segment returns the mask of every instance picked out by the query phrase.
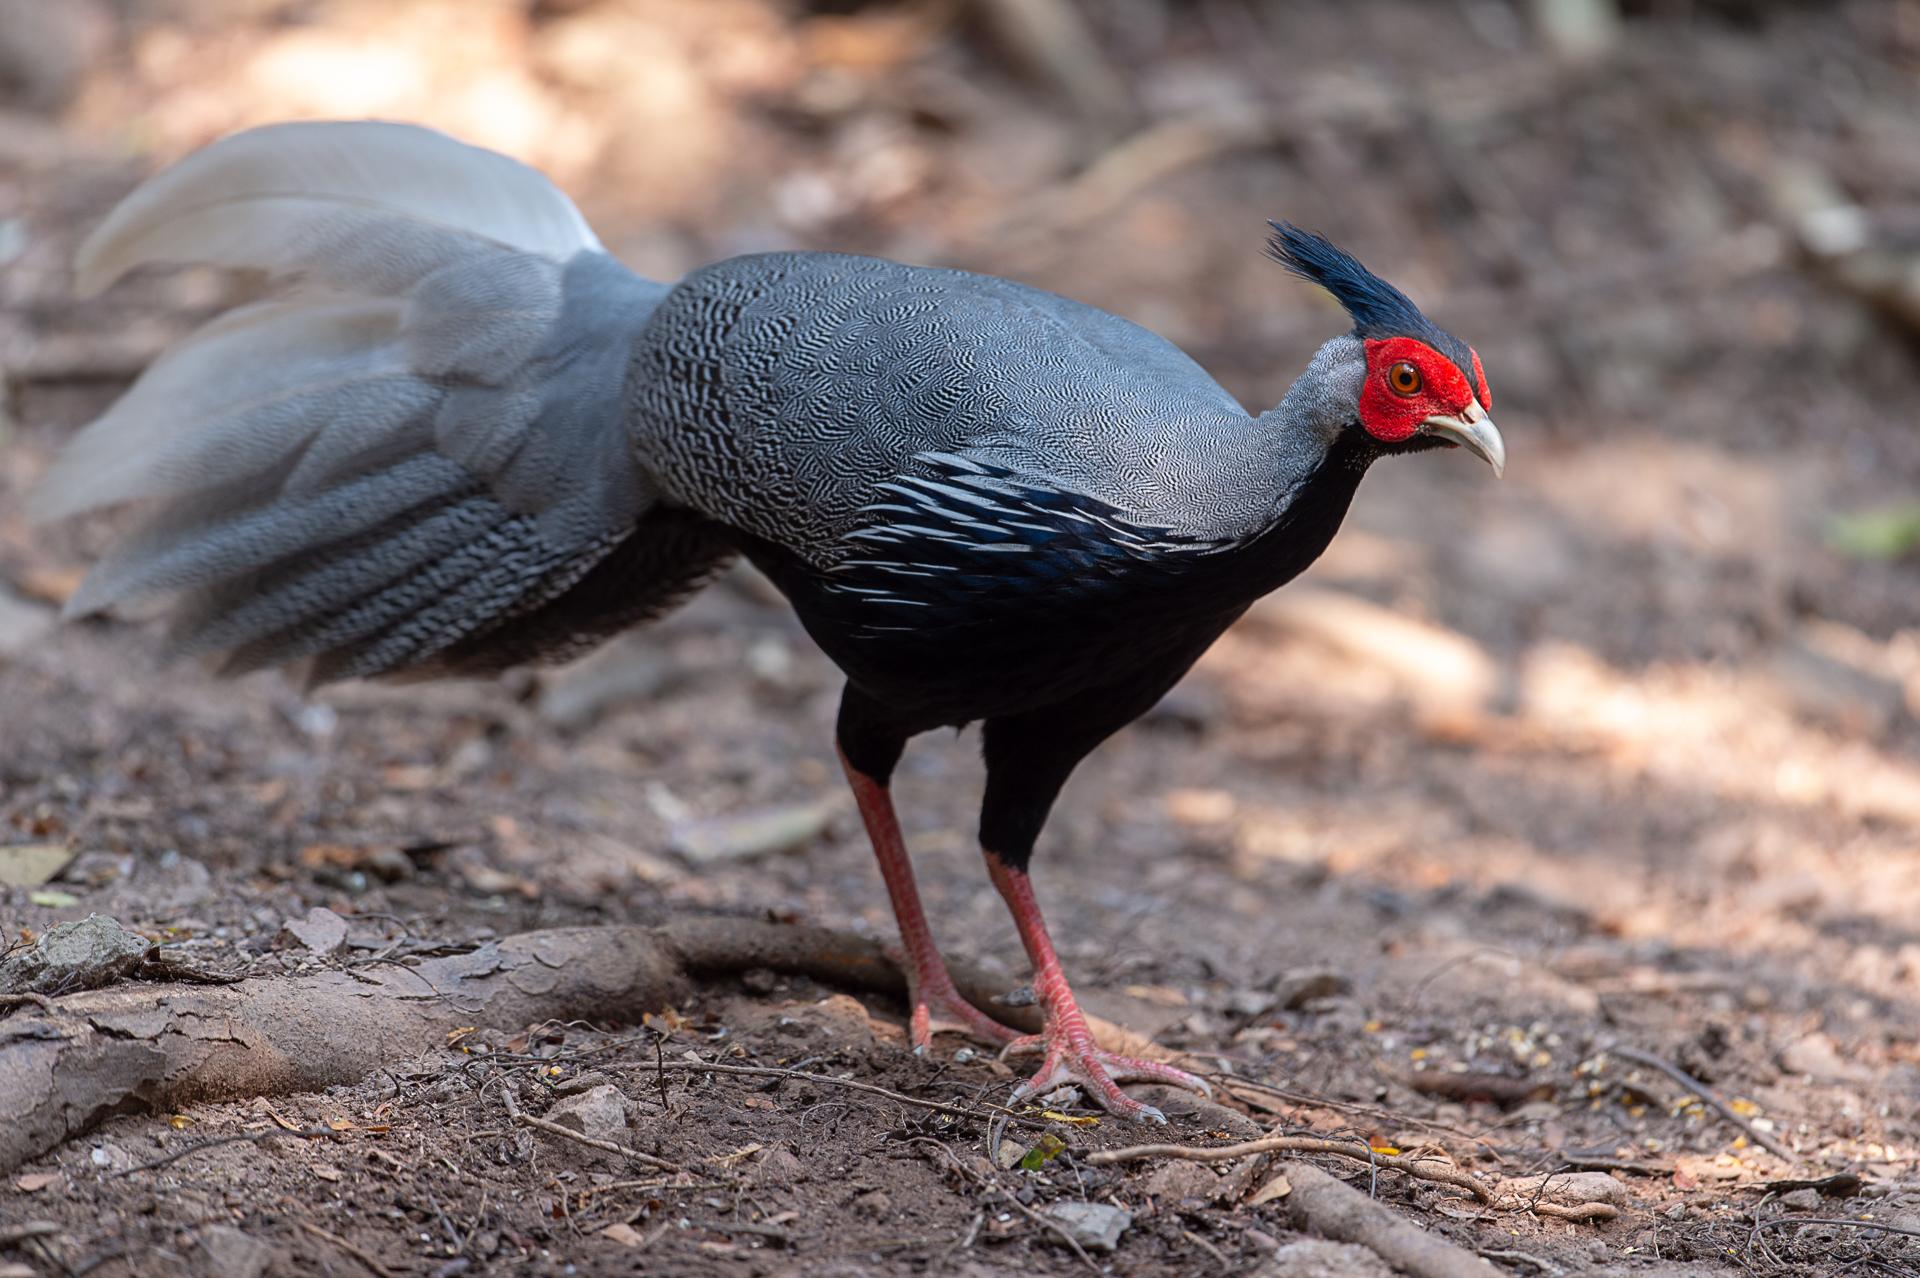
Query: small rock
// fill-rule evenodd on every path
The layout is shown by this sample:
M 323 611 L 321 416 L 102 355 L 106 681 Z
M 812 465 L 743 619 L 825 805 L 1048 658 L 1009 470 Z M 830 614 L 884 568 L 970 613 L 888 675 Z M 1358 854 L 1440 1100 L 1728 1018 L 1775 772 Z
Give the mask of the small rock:
M 1871 1072 L 1842 1058 L 1832 1040 L 1824 1033 L 1815 1033 L 1789 1043 L 1780 1051 L 1778 1059 L 1781 1067 L 1789 1073 L 1830 1080 L 1857 1081 L 1868 1077 Z
M 1116 1251 L 1121 1234 L 1131 1225 L 1131 1214 L 1109 1204 L 1078 1201 L 1068 1201 L 1053 1204 L 1043 1209 L 1042 1213 L 1065 1230 L 1084 1250 L 1110 1252 Z
M 1176 1160 L 1162 1165 L 1149 1174 L 1141 1186 L 1143 1192 L 1166 1203 L 1173 1203 L 1185 1199 L 1210 1197 L 1219 1187 L 1219 1177 L 1202 1164 Z
M 630 1135 L 627 1098 L 612 1084 L 604 1084 L 562 1100 L 555 1104 L 546 1116 L 548 1120 L 596 1140 L 625 1143 Z
M 1016 1166 L 1029 1153 L 1029 1147 L 1018 1140 L 1006 1138 L 1000 1142 L 996 1156 L 997 1165 L 1003 1170 L 1009 1170 Z
M 200 1241 L 208 1257 L 210 1269 L 215 1278 L 261 1278 L 274 1259 L 274 1250 L 269 1244 L 228 1225 L 213 1225 L 203 1231 Z
M 152 944 L 105 915 L 93 914 L 81 920 L 59 924 L 49 929 L 33 944 L 0 959 L 0 993 L 38 993 L 51 995 L 101 987 L 122 978 L 142 961 Z
M 1278 1247 L 1266 1261 L 1253 1272 L 1252 1278 L 1394 1278 L 1395 1271 L 1374 1253 L 1360 1246 L 1321 1240 L 1300 1240 Z
M 1501 1182 L 1496 1192 L 1498 1197 L 1513 1196 L 1526 1203 L 1538 1199 L 1574 1206 L 1590 1203 L 1600 1203 L 1617 1206 L 1625 1205 L 1626 1193 L 1623 1185 L 1609 1174 L 1602 1172 L 1574 1172 L 1510 1179 Z
M 670 849 L 695 865 L 747 860 L 798 847 L 819 837 L 842 805 L 841 795 L 836 792 L 809 802 L 790 804 L 712 818 L 672 823 L 669 830 Z
M 317 954 L 325 956 L 335 954 L 345 945 L 349 929 L 346 920 L 326 907 L 313 907 L 304 918 L 286 920 L 281 932 L 295 943 Z
M 1799 1211 L 1813 1211 L 1818 1209 L 1821 1205 L 1819 1192 L 1812 1188 L 1804 1187 L 1782 1194 L 1778 1201 L 1784 1208 Z
M 1256 1138 L 1266 1134 L 1265 1129 L 1242 1113 L 1188 1091 L 1158 1084 L 1130 1085 L 1128 1093 L 1138 1099 L 1159 1109 L 1170 1122 L 1190 1121 L 1206 1128 L 1224 1130 L 1235 1135 Z
M 793 1153 L 781 1146 L 775 1145 L 765 1150 L 756 1157 L 752 1164 L 752 1180 L 759 1185 L 782 1187 L 807 1179 L 807 1167 Z
M 135 1166 L 135 1161 L 130 1153 L 122 1147 L 108 1142 L 104 1142 L 91 1148 L 89 1152 L 89 1160 L 93 1166 L 111 1171 L 123 1171 Z
M 0 656 L 15 656 L 27 651 L 48 638 L 58 628 L 58 614 L 54 610 L 19 599 L 4 588 L 0 588 Z
M 1327 969 L 1297 968 L 1282 973 L 1269 985 L 1276 1005 L 1284 1010 L 1298 1010 L 1314 1000 L 1341 996 L 1351 993 L 1351 981 L 1341 973 Z
M 893 1209 L 892 1199 L 882 1190 L 875 1189 L 855 1196 L 852 1205 L 856 1211 L 871 1218 L 878 1219 L 885 1219 Z

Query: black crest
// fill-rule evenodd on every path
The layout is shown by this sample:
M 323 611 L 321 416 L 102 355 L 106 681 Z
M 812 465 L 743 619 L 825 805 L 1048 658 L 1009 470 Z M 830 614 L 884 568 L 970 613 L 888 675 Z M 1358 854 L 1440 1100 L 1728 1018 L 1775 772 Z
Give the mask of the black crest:
M 1405 294 L 1370 271 L 1359 261 L 1319 235 L 1285 222 L 1268 222 L 1272 230 L 1266 253 L 1296 276 L 1325 288 L 1346 310 L 1354 322 L 1354 334 L 1364 339 L 1407 335 L 1423 341 L 1448 356 L 1471 381 L 1472 355 L 1466 345 L 1431 322 Z

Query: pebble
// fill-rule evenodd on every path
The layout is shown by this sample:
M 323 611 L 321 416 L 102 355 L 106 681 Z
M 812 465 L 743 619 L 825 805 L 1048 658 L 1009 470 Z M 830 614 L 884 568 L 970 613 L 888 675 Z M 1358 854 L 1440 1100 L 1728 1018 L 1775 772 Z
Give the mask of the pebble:
M 1066 1201 L 1052 1204 L 1042 1210 L 1042 1214 L 1061 1227 L 1085 1250 L 1111 1253 L 1116 1250 L 1121 1236 L 1132 1222 L 1132 1214 L 1109 1204 L 1078 1201 Z
M 275 1259 L 274 1249 L 267 1243 L 231 1226 L 211 1225 L 202 1232 L 200 1242 L 208 1257 L 209 1269 L 214 1278 L 261 1278 Z
M 624 1144 L 630 1136 L 627 1099 L 617 1088 L 610 1084 L 604 1084 L 558 1101 L 546 1115 L 548 1120 L 594 1139 Z
M 314 907 L 302 918 L 286 920 L 281 932 L 295 943 L 319 955 L 331 955 L 337 953 L 346 943 L 349 927 L 345 919 L 327 907 Z
M 1392 1278 L 1396 1271 L 1371 1250 L 1355 1245 L 1311 1239 L 1291 1242 L 1280 1247 L 1253 1273 L 1252 1278 Z

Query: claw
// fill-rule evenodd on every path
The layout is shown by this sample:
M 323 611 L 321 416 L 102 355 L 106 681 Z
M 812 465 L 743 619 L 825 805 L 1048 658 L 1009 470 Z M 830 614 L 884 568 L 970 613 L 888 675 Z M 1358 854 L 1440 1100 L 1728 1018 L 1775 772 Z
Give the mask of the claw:
M 1119 1117 L 1165 1124 L 1165 1115 L 1158 1109 L 1127 1096 L 1117 1085 L 1123 1081 L 1153 1081 L 1212 1096 L 1212 1089 L 1204 1079 L 1160 1062 L 1117 1055 L 1094 1046 L 1086 1031 L 1064 1026 L 1059 1032 L 1019 1038 L 1002 1050 L 1003 1057 L 1036 1039 L 1044 1044 L 1045 1055 L 1039 1070 L 1015 1090 L 1012 1100 L 1016 1103 L 1070 1085 L 1078 1085 L 1093 1103 Z
M 933 1036 L 942 1033 L 960 1034 L 993 1044 L 1006 1044 L 1018 1037 L 1016 1031 L 996 1021 L 963 998 L 948 980 L 944 981 L 930 972 L 924 981 L 908 965 L 910 1006 L 909 1035 L 914 1055 L 924 1057 L 931 1051 Z

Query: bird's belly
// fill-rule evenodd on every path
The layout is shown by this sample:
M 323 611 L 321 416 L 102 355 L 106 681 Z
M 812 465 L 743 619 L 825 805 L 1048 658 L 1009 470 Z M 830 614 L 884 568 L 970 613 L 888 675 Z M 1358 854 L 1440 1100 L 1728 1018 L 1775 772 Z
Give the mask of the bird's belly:
M 1164 669 L 1170 661 L 1188 662 L 1240 614 L 1244 606 L 1206 609 L 1174 608 L 1152 595 L 1079 597 L 1067 591 L 1045 599 L 1014 599 L 973 607 L 958 622 L 943 610 L 902 607 L 897 624 L 881 628 L 867 624 L 870 605 L 833 589 L 831 580 L 784 554 L 772 556 L 747 553 L 782 588 L 814 641 L 864 693 L 894 711 L 912 731 L 963 724 L 1039 709 L 1095 689 L 1126 684 Z

